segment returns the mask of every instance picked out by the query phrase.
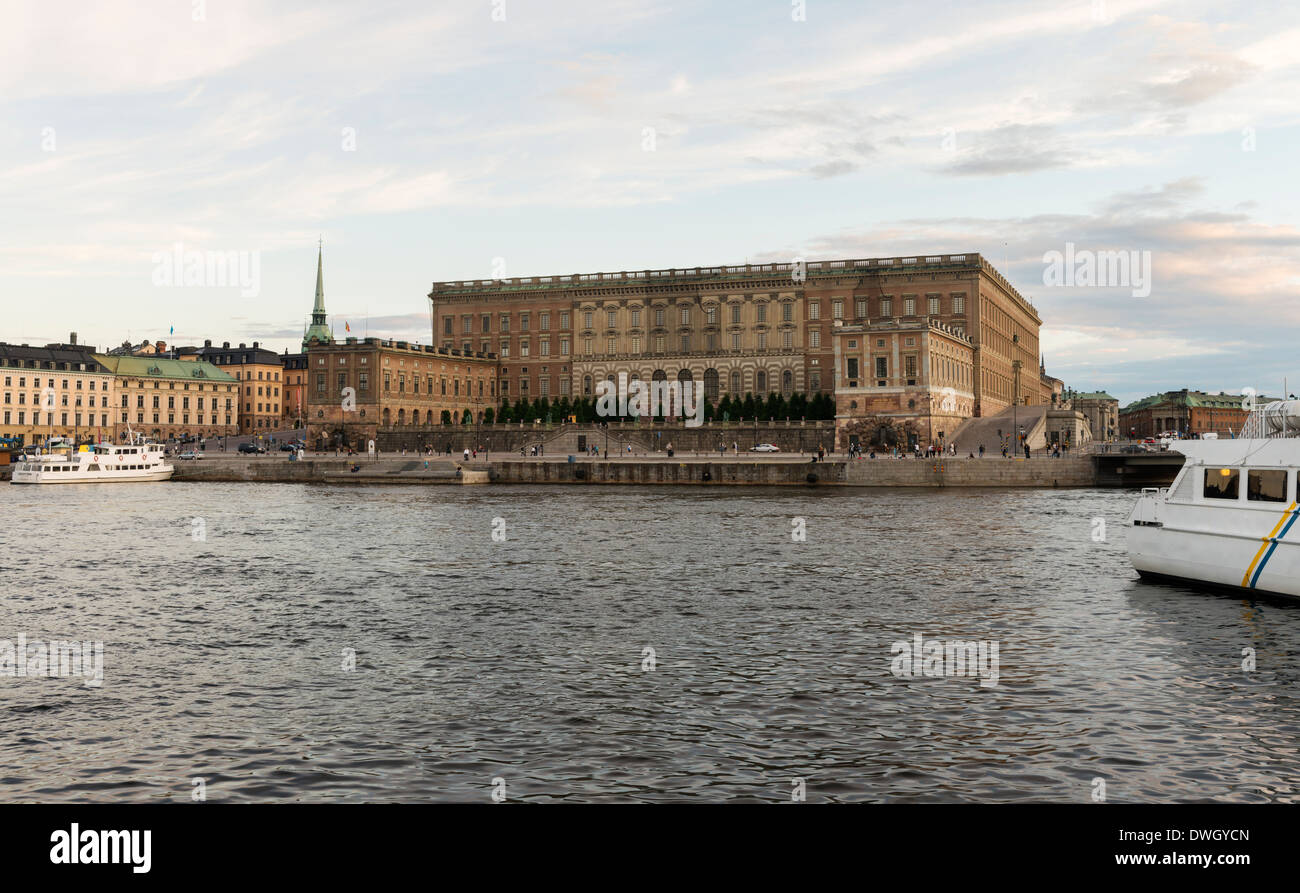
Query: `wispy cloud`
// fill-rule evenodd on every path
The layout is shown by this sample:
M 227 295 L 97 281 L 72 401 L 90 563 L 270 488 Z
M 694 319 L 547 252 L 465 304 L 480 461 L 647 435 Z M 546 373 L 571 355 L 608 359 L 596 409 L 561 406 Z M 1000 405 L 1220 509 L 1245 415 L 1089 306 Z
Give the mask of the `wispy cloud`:
M 327 289 L 331 308 L 364 307 L 374 333 L 419 338 L 429 280 L 483 274 L 491 257 L 571 271 L 755 256 L 765 245 L 807 254 L 984 250 L 1039 302 L 1050 361 L 1079 376 L 1178 377 L 1212 372 L 1189 359 L 1201 355 L 1240 361 L 1248 324 L 1224 307 L 1293 323 L 1297 277 L 1293 203 L 1282 197 L 1300 84 L 1296 28 L 1281 26 L 1287 7 L 1207 8 L 1192 16 L 1172 1 L 916 3 L 866 12 L 853 0 L 818 0 L 800 23 L 786 6 L 735 0 L 691 7 L 654 0 L 542 0 L 508 4 L 501 22 L 490 5 L 209 0 L 199 21 L 192 4 L 147 0 L 124 7 L 18 5 L 0 33 L 0 290 L 23 297 L 8 326 L 60 338 L 68 316 L 105 343 L 182 316 L 186 331 L 223 331 L 233 312 L 248 317 L 237 336 L 293 344 L 310 304 L 316 238 L 327 235 Z M 1157 274 L 1152 298 L 1138 305 L 1106 292 L 1054 294 L 1039 288 L 1041 252 L 1065 242 L 1152 250 Z M 267 285 L 256 301 L 232 303 L 223 293 L 161 293 L 149 285 L 150 256 L 179 241 L 206 250 L 259 251 Z

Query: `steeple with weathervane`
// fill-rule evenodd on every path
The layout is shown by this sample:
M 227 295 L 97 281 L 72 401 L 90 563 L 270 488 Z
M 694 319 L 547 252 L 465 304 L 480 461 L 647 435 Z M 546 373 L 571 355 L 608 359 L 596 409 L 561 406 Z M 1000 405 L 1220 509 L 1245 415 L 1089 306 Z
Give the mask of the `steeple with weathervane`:
M 318 264 L 314 305 L 310 325 L 305 332 L 302 344 L 304 353 L 312 341 L 316 340 L 325 343 L 329 343 L 333 341 L 332 333 L 327 324 L 323 288 L 323 240 L 318 247 Z

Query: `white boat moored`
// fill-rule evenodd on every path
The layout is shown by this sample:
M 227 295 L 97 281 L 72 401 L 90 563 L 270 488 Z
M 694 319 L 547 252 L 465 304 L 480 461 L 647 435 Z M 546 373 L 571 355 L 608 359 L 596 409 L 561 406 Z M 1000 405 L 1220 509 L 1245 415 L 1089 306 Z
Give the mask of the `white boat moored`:
M 1205 584 L 1242 591 L 1300 597 L 1300 531 L 1297 486 L 1300 466 L 1300 403 L 1286 401 L 1253 413 L 1244 432 L 1255 436 L 1236 439 L 1179 440 L 1174 448 L 1187 458 L 1171 487 L 1144 489 L 1129 518 L 1128 547 L 1131 562 L 1142 577 Z
M 16 484 L 103 483 L 162 481 L 170 479 L 175 467 L 167 462 L 163 445 L 154 443 L 137 443 L 128 445 L 100 444 L 76 452 L 69 445 L 65 451 L 56 450 L 36 455 L 25 454 L 14 466 L 11 483 Z

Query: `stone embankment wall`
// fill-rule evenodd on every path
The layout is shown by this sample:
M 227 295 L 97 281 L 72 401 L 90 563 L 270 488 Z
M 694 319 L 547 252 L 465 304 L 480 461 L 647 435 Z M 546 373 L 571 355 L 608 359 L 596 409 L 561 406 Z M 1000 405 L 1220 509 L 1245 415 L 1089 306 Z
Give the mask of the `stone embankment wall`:
M 724 484 L 780 484 L 903 487 L 1092 487 L 1097 483 L 1092 461 L 1086 457 L 1065 459 L 1006 460 L 1002 459 L 948 459 L 936 461 L 909 459 L 888 459 L 818 462 L 764 462 L 691 459 L 687 461 L 658 460 L 654 461 L 620 460 L 608 462 L 506 461 L 492 463 L 494 482 L 525 483 Z
M 492 483 L 724 484 L 891 487 L 1090 487 L 1098 484 L 1095 466 L 1089 457 L 1019 460 L 996 458 L 927 460 L 886 458 L 813 462 L 790 458 L 723 460 L 692 456 L 675 458 L 617 459 L 611 461 L 580 459 L 571 463 L 564 458 L 516 459 L 471 462 L 468 469 L 487 474 Z M 292 463 L 281 457 L 231 458 L 176 463 L 176 480 L 201 481 L 364 483 L 460 483 L 459 462 L 419 457 L 333 459 L 321 458 Z
M 662 452 L 670 442 L 676 451 L 702 451 L 716 453 L 722 443 L 730 454 L 734 442 L 742 453 L 758 443 L 772 443 L 787 453 L 812 452 L 821 444 L 830 451 L 834 443 L 833 422 L 792 422 L 760 423 L 758 427 L 733 423 L 709 423 L 693 429 L 680 425 L 611 425 L 608 430 L 608 445 L 612 455 L 631 443 L 635 453 Z M 480 444 L 492 453 L 514 453 L 541 443 L 547 455 L 561 456 L 578 452 L 579 437 L 604 449 L 606 442 L 606 429 L 583 425 L 544 426 L 508 424 L 485 426 L 437 426 L 407 429 L 383 429 L 377 437 L 377 447 L 387 454 L 405 449 L 416 453 L 428 446 L 445 455 L 449 446 L 455 454 Z

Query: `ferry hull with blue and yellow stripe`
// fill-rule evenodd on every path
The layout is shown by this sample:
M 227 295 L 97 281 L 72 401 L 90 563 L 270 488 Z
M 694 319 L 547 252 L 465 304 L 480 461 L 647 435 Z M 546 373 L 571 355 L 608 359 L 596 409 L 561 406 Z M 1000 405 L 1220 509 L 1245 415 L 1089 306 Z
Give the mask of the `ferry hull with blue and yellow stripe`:
M 1130 516 L 1127 536 L 1130 561 L 1143 578 L 1172 580 L 1237 591 L 1300 598 L 1300 503 L 1297 492 L 1300 475 L 1300 439 L 1181 441 L 1177 448 L 1188 460 L 1172 486 L 1163 490 L 1145 490 Z

